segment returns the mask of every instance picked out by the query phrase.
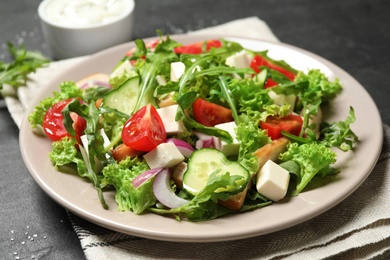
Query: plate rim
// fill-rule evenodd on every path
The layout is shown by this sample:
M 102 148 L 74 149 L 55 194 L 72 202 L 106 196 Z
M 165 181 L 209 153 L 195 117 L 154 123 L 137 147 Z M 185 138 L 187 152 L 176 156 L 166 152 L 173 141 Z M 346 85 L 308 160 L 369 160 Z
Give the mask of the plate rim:
M 29 163 L 29 159 L 24 148 L 25 142 L 23 133 L 31 129 L 27 119 L 29 113 L 26 113 L 22 122 L 19 135 L 20 148 L 23 160 L 31 176 L 44 191 L 59 204 L 80 217 L 103 227 L 123 233 L 151 239 L 167 241 L 194 242 L 211 242 L 237 240 L 266 234 L 282 230 L 283 229 L 294 226 L 313 218 L 325 212 L 339 203 L 351 195 L 367 178 L 373 169 L 379 157 L 383 141 L 383 133 L 382 124 L 377 130 L 381 137 L 380 140 L 374 140 L 377 145 L 375 155 L 371 158 L 372 162 L 367 172 L 364 177 L 359 179 L 354 188 L 350 189 L 334 204 L 329 204 L 317 210 L 311 214 L 303 214 L 299 220 L 294 220 L 285 222 L 277 227 L 264 228 L 261 232 L 255 230 L 252 232 L 240 233 L 234 232 L 230 234 L 213 234 L 213 236 L 199 235 L 192 237 L 188 235 L 173 234 L 156 232 L 134 228 L 129 231 L 128 229 L 124 230 L 123 227 L 99 216 L 91 216 L 84 209 L 70 206 L 66 200 L 54 193 L 41 176 L 32 169 Z M 170 35 L 171 38 L 179 41 L 184 38 L 186 39 L 190 38 L 195 39 L 201 38 L 205 39 L 212 38 L 220 38 L 255 41 L 283 47 L 294 50 L 298 52 L 313 58 L 323 64 L 332 69 L 338 77 L 343 76 L 361 88 L 360 90 L 365 93 L 367 100 L 376 113 L 376 121 L 381 122 L 379 111 L 372 98 L 364 87 L 360 83 L 344 70 L 330 61 L 316 54 L 292 45 L 285 43 L 278 43 L 270 41 L 231 35 L 198 34 L 194 35 Z M 47 82 L 39 91 L 39 92 L 29 104 L 27 110 L 31 112 L 33 107 L 42 99 L 41 93 L 49 89 L 53 90 L 56 87 L 49 87 L 55 82 L 74 69 L 70 66 Z M 95 57 L 103 56 L 118 49 L 133 45 L 135 41 L 131 41 L 99 52 L 89 56 L 74 66 L 81 67 L 84 63 L 86 64 Z M 146 41 L 158 38 L 157 36 L 144 39 Z

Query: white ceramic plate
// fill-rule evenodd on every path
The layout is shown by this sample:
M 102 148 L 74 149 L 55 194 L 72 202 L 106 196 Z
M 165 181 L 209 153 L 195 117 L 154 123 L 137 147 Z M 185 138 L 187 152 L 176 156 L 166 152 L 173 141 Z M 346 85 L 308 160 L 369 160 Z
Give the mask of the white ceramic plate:
M 381 120 L 376 105 L 366 91 L 357 81 L 344 71 L 330 62 L 318 56 L 293 46 L 248 39 L 229 37 L 223 37 L 227 39 L 239 42 L 245 47 L 255 50 L 269 50 L 269 55 L 276 59 L 283 59 L 298 69 L 316 68 L 320 69 L 331 78 L 339 77 L 345 89 L 336 99 L 331 108 L 326 111 L 327 121 L 344 120 L 348 113 L 350 105 L 354 107 L 357 119 L 352 128 L 359 137 L 360 142 L 354 152 L 344 153 L 340 152 L 336 166 L 341 168 L 341 173 L 330 182 L 319 188 L 303 192 L 297 197 L 289 198 L 264 208 L 243 214 L 231 215 L 202 223 L 178 222 L 171 218 L 151 214 L 135 215 L 130 212 L 117 212 L 117 207 L 113 197 L 113 193 L 104 193 L 110 209 L 106 211 L 102 208 L 95 190 L 91 184 L 76 176 L 57 172 L 53 167 L 48 158 L 48 154 L 51 148 L 51 143 L 48 139 L 34 135 L 26 119 L 23 123 L 20 132 L 20 146 L 23 158 L 32 176 L 46 193 L 65 208 L 85 219 L 110 229 L 136 236 L 159 240 L 189 242 L 205 242 L 241 239 L 265 234 L 287 228 L 310 219 L 333 207 L 344 199 L 357 189 L 370 173 L 376 162 L 380 153 L 382 142 L 382 129 Z M 122 57 L 135 44 L 129 43 L 109 49 L 91 56 L 56 76 L 42 89 L 37 94 L 36 99 L 31 103 L 27 114 L 31 113 L 35 105 L 43 98 L 51 95 L 52 91 L 58 90 L 57 85 L 64 80 L 78 80 L 87 75 L 98 72 L 109 73 Z M 183 43 L 190 43 L 211 38 L 208 36 L 193 36 L 180 35 L 171 37 Z

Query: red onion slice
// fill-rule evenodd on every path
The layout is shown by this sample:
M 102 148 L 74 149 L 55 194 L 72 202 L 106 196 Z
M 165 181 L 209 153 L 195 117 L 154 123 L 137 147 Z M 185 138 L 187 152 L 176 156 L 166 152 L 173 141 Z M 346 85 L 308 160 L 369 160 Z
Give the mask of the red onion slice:
M 173 191 L 170 185 L 170 171 L 168 168 L 164 168 L 163 170 L 158 173 L 154 180 L 153 187 L 153 191 L 155 196 L 159 202 L 169 208 L 176 208 L 184 205 L 188 203 L 189 201 L 182 198 L 176 195 Z
M 113 87 L 108 83 L 110 82 L 99 80 L 94 80 L 93 83 L 95 86 L 103 86 L 108 88 L 110 89 Z
M 81 89 L 85 89 L 89 87 L 89 83 L 87 82 L 84 83 L 84 84 L 80 86 Z
M 194 148 L 188 143 L 180 139 L 176 138 L 169 138 L 167 141 L 167 143 L 172 143 L 176 145 L 176 146 L 182 154 L 184 156 L 188 158 L 192 153 L 194 150 Z
M 137 188 L 143 184 L 145 182 L 151 178 L 159 173 L 163 168 L 155 168 L 151 169 L 142 173 L 132 180 L 132 185 L 136 188 Z
M 198 138 L 198 140 L 196 142 L 195 147 L 196 149 L 209 148 L 214 148 L 213 141 L 213 136 L 211 136 L 204 134 L 200 132 L 195 132 L 195 134 Z

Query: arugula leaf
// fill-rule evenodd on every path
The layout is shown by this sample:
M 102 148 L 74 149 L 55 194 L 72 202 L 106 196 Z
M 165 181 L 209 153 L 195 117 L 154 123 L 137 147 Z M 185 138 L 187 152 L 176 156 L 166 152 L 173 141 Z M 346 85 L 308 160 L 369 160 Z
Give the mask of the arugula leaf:
M 177 55 L 171 51 L 168 51 L 167 46 L 170 46 L 172 43 L 168 36 L 166 41 L 162 40 L 158 43 L 154 52 L 148 52 L 142 40 L 138 40 L 136 41 L 138 49 L 141 53 L 143 58 L 138 59 L 143 62 L 136 62 L 136 68 L 138 69 L 140 77 L 140 89 L 134 109 L 132 114 L 136 112 L 140 107 L 141 102 L 145 95 L 149 94 L 153 95 L 158 84 L 156 80 L 156 75 L 166 75 L 169 71 L 171 61 L 177 61 L 178 59 Z
M 178 118 L 180 118 L 187 129 L 194 129 L 198 130 L 198 131 L 208 135 L 217 137 L 224 141 L 228 143 L 232 143 L 233 140 L 230 134 L 226 131 L 218 128 L 205 126 L 197 122 L 193 119 L 188 116 L 179 108 L 177 114 Z
M 18 47 L 9 42 L 7 42 L 8 49 L 11 55 L 14 60 L 12 63 L 6 63 L 0 62 L 0 91 L 5 83 L 15 88 L 25 85 L 27 80 L 28 74 L 36 71 L 37 68 L 43 67 L 48 64 L 50 60 L 44 57 L 41 53 L 33 51 L 27 51 L 23 45 L 21 45 Z
M 224 76 L 219 76 L 219 80 L 218 82 L 221 88 L 222 95 L 229 105 L 230 108 L 232 112 L 232 115 L 237 125 L 240 121 L 239 120 L 237 108 L 231 93 L 228 87 L 228 85 L 227 78 Z
M 106 158 L 107 154 L 103 145 L 103 138 L 99 132 L 99 124 L 100 114 L 98 108 L 95 107 L 94 103 L 87 104 L 82 104 L 76 99 L 68 103 L 62 111 L 64 118 L 64 125 L 68 133 L 74 136 L 75 134 L 72 124 L 73 124 L 73 120 L 70 115 L 73 112 L 84 118 L 87 123 L 84 131 L 87 141 L 82 144 L 85 146 L 79 146 L 80 151 L 87 168 L 88 177 L 94 185 L 101 199 L 101 202 L 104 208 L 108 208 L 103 198 L 101 186 L 101 174 L 99 174 L 103 165 L 109 161 L 113 162 L 112 157 Z

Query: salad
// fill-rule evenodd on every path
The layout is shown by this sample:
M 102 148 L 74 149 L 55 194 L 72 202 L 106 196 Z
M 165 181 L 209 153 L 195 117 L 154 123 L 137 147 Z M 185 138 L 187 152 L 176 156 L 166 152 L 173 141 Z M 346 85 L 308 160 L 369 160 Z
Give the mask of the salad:
M 266 51 L 254 51 L 245 48 L 238 43 L 222 39 L 212 39 L 187 45 L 183 45 L 167 36 L 160 35 L 158 40 L 146 43 L 142 40 L 135 40 L 136 47 L 127 52 L 110 74 L 99 73 L 85 77 L 78 82 L 65 81 L 59 85 L 60 91 L 41 101 L 28 118 L 34 132 L 45 135 L 53 142 L 49 157 L 55 168 L 63 172 L 74 172 L 93 183 L 103 208 L 107 208 L 104 191 L 114 189 L 119 211 L 131 211 L 136 214 L 152 213 L 174 217 L 178 220 L 197 221 L 206 221 L 225 215 L 255 210 L 276 203 L 286 197 L 296 196 L 315 185 L 316 180 L 336 174 L 340 171 L 332 166 L 337 160 L 335 150 L 352 151 L 358 138 L 349 126 L 356 120 L 352 106 L 344 121 L 334 122 L 323 122 L 322 107 L 329 104 L 343 89 L 338 79 L 332 81 L 316 68 L 306 72 L 298 71 L 284 61 L 271 59 Z

